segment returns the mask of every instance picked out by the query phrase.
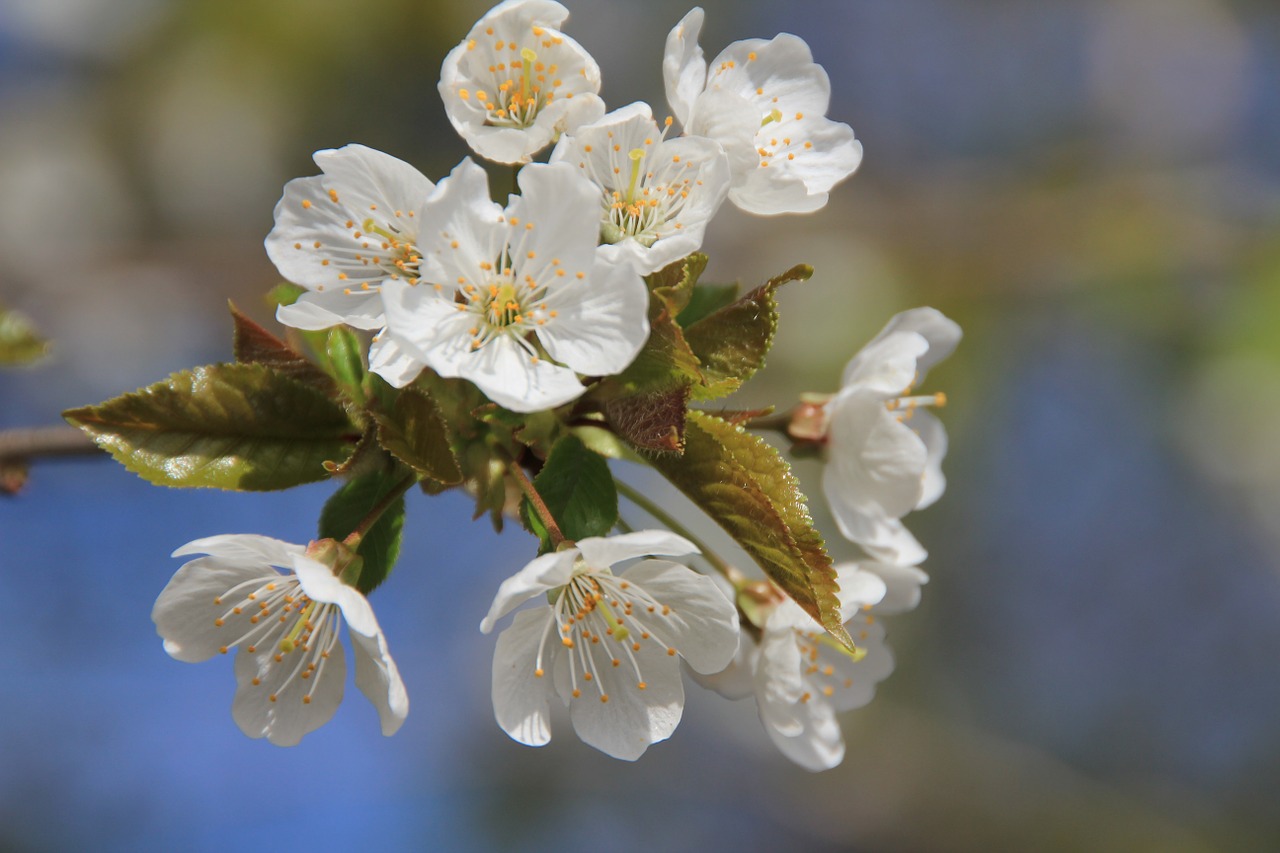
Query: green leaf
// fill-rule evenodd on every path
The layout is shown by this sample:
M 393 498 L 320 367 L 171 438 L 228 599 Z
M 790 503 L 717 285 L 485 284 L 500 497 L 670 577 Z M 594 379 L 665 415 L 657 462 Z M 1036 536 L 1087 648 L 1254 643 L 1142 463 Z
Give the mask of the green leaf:
M 387 497 L 404 482 L 407 472 L 398 466 L 395 470 L 367 473 L 348 482 L 326 502 L 319 519 L 319 537 L 342 541 Z M 366 596 L 389 575 L 399 555 L 404 518 L 404 499 L 402 495 L 393 501 L 364 535 L 356 552 L 364 561 L 356 587 Z
M 346 459 L 361 436 L 343 409 L 319 392 L 259 364 L 216 364 L 176 373 L 162 381 L 97 405 L 66 411 L 63 415 L 130 470 L 153 484 L 178 487 L 207 487 L 253 491 L 282 489 L 326 478 L 325 461 Z
M 617 496 L 611 473 L 604 458 L 589 450 L 579 438 L 569 434 L 556 443 L 541 470 L 532 483 L 566 538 L 573 540 L 608 535 L 618 520 Z M 526 498 L 522 503 L 522 516 L 527 525 L 542 541 L 542 552 L 554 547 L 541 519 Z
M 833 635 L 852 650 L 854 646 L 842 624 L 835 571 L 820 534 L 814 529 L 806 501 L 789 466 L 772 446 L 736 426 L 697 410 L 688 413 L 684 456 L 658 455 L 648 461 L 725 530 L 752 556 L 770 578 Z
M 740 287 L 737 282 L 729 284 L 708 284 L 700 285 L 693 289 L 687 306 L 678 314 L 677 321 L 682 327 L 686 328 L 737 299 Z
M 798 265 L 747 294 L 740 299 L 689 325 L 684 331 L 685 340 L 700 362 L 706 386 L 694 388 L 694 399 L 714 399 L 735 391 L 763 365 L 777 327 L 778 317 L 774 291 L 787 282 L 807 280 L 812 274 L 812 268 L 806 265 Z
M 462 473 L 451 447 L 448 432 L 433 401 L 426 395 L 407 388 L 398 394 L 389 411 L 376 412 L 374 416 L 378 423 L 378 439 L 382 447 L 419 474 L 443 484 L 451 485 L 462 482 Z
M 661 294 L 673 316 L 681 313 L 689 303 L 699 279 L 708 264 L 708 257 L 701 253 L 694 253 L 669 265 L 661 270 L 651 274 L 645 279 L 651 290 Z
M 283 375 L 328 394 L 336 393 L 333 380 L 300 353 L 243 313 L 232 303 L 228 302 L 234 325 L 233 338 L 233 352 L 237 361 L 243 363 L 262 364 Z
M 0 307 L 0 365 L 11 365 L 26 364 L 40 359 L 47 355 L 50 344 L 39 336 L 27 318 L 20 313 Z

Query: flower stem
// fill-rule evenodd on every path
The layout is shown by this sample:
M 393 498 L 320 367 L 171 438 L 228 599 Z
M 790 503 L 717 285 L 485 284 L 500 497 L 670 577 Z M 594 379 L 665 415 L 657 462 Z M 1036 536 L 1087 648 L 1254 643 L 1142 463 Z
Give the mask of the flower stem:
M 513 460 L 508 465 L 508 470 L 514 478 L 525 496 L 545 526 L 554 546 L 558 547 L 567 541 L 551 512 L 519 464 Z
M 380 500 L 366 515 L 343 541 L 344 545 L 354 551 L 358 549 L 363 538 L 377 522 L 381 516 L 417 482 L 418 478 L 416 474 L 409 474 Z
M 615 485 L 619 493 L 673 532 L 687 539 L 698 547 L 703 557 L 718 571 L 732 581 L 743 576 L 732 566 L 702 540 L 672 516 L 643 494 L 624 482 L 615 478 Z

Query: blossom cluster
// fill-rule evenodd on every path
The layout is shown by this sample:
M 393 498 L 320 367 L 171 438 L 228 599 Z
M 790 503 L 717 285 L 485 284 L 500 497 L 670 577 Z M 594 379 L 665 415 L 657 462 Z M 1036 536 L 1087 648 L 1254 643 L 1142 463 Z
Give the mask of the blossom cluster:
M 469 156 L 437 182 L 392 155 L 356 144 L 315 153 L 320 174 L 287 183 L 265 249 L 282 275 L 304 291 L 276 313 L 281 324 L 309 333 L 341 325 L 372 333 L 367 368 L 394 389 L 419 388 L 428 378 L 469 382 L 468 414 L 494 407 L 518 417 L 560 411 L 633 364 L 651 341 L 651 276 L 699 251 L 712 218 L 726 201 L 757 216 L 814 212 L 859 164 L 863 150 L 848 125 L 827 118 L 831 83 L 803 40 L 791 34 L 734 42 L 708 63 L 699 44 L 704 12 L 695 7 L 670 31 L 661 66 L 671 116 L 660 122 L 646 102 L 606 110 L 597 62 L 563 28 L 569 12 L 554 0 L 506 0 L 485 14 L 444 60 L 438 89 L 450 122 L 479 158 L 518 166 L 518 193 L 495 203 L 486 171 Z M 845 753 L 836 713 L 866 704 L 893 666 L 880 617 L 910 609 L 919 601 L 925 552 L 901 520 L 942 495 L 946 434 L 929 409 L 945 398 L 914 391 L 960 340 L 959 327 L 932 308 L 899 314 L 849 362 L 837 394 L 805 395 L 784 428 L 795 442 L 826 454 L 822 490 L 840 533 L 868 556 L 830 569 L 850 646 L 774 580 L 704 574 L 687 565 L 701 554 L 715 568 L 725 567 L 685 530 L 642 530 L 569 539 L 520 469 L 551 465 L 540 450 L 497 470 L 498 505 L 505 484 L 523 487 L 539 529 L 551 529 L 542 554 L 501 584 L 480 629 L 486 633 L 527 602 L 497 639 L 491 680 L 495 717 L 509 737 L 534 747 L 549 741 L 553 705 L 563 704 L 580 739 L 616 758 L 633 760 L 675 731 L 684 705 L 683 673 L 731 698 L 754 696 L 767 732 L 784 754 L 811 771 L 834 767 Z M 358 536 L 344 544 L 325 538 L 306 547 L 248 534 L 215 536 L 184 545 L 174 555 L 204 554 L 182 566 L 156 602 L 153 618 L 171 656 L 196 662 L 236 648 L 234 719 L 246 734 L 290 746 L 332 717 L 342 696 L 345 666 L 339 628 L 345 620 L 354 652 L 357 686 L 378 709 L 384 735 L 396 732 L 408 713 L 408 696 L 362 587 Z M 468 475 L 467 489 L 491 489 L 487 475 Z

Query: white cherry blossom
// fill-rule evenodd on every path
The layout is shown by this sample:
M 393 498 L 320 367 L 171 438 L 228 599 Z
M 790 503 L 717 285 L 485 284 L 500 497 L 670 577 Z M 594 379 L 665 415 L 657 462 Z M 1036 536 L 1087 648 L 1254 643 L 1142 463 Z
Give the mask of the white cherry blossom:
M 598 95 L 601 74 L 595 60 L 575 41 L 558 30 L 569 15 L 564 6 L 551 0 L 507 0 L 491 9 L 473 26 L 466 38 L 445 57 L 438 89 L 453 127 L 480 156 L 501 163 L 524 163 L 558 137 L 600 117 L 606 109 Z
M 520 196 L 513 196 L 505 209 L 490 201 L 485 171 L 468 159 L 443 180 L 423 214 L 422 284 L 383 291 L 391 342 L 420 365 L 428 365 L 442 376 L 468 378 L 497 404 L 518 412 L 542 411 L 571 401 L 585 390 L 577 375 L 602 376 L 620 372 L 635 358 L 648 336 L 648 290 L 641 276 L 629 265 L 612 263 L 597 254 L 599 189 L 568 164 L 529 164 L 519 173 Z M 373 367 L 390 382 L 402 386 L 413 371 L 385 372 Z
M 733 179 L 728 199 L 746 212 L 766 214 L 811 212 L 825 206 L 832 186 L 852 174 L 861 162 L 862 148 L 849 126 L 826 118 L 830 97 L 830 80 L 822 67 L 814 63 L 808 45 L 797 36 L 783 33 L 770 40 L 748 39 L 731 43 L 708 67 L 698 40 L 704 17 L 703 9 L 695 7 L 673 29 L 667 38 L 663 69 L 668 102 L 686 133 L 716 139 L 728 153 Z
M 654 272 L 700 248 L 707 224 L 723 201 L 729 188 L 728 159 L 718 142 L 699 137 L 666 138 L 667 127 L 659 129 L 648 104 L 637 102 L 615 111 L 559 140 L 550 160 L 574 165 L 600 189 L 602 255 L 611 263 L 631 263 L 642 275 Z
M 183 662 L 199 662 L 238 648 L 234 668 L 238 686 L 232 709 L 235 721 L 245 734 L 282 746 L 296 745 L 302 737 L 330 720 L 342 698 L 345 679 L 344 651 L 338 635 L 343 620 L 349 628 L 355 660 L 356 684 L 378 711 L 383 735 L 394 735 L 408 714 L 408 697 L 368 600 L 355 588 L 343 584 L 326 565 L 308 557 L 305 547 L 258 535 L 226 534 L 193 541 L 175 551 L 174 556 L 207 555 L 183 564 L 159 596 L 151 613 L 167 653 Z
M 948 445 L 944 426 L 926 408 L 945 404 L 944 394 L 913 396 L 912 392 L 931 368 L 951 353 L 961 339 L 960 327 L 933 308 L 919 308 L 897 314 L 845 367 L 841 390 L 820 409 L 821 425 L 817 427 L 827 443 L 827 462 L 823 475 L 822 488 L 841 533 L 879 559 L 897 565 L 916 565 L 924 559 L 925 551 L 899 520 L 910 511 L 926 507 L 938 499 L 946 488 L 941 466 Z
M 894 661 L 884 641 L 884 630 L 876 609 L 886 595 L 886 581 L 857 563 L 837 566 L 841 611 L 849 632 L 860 650 L 854 655 L 832 638 L 817 622 L 777 588 L 757 640 L 744 630 L 739 650 L 732 664 L 719 674 L 694 678 L 700 683 L 734 700 L 754 695 L 762 723 L 774 744 L 791 760 L 810 771 L 828 770 L 843 761 L 845 747 L 837 714 L 870 703 L 877 684 L 891 673 Z
M 530 746 L 542 746 L 550 740 L 550 702 L 557 697 L 569 707 L 573 728 L 584 742 L 618 759 L 635 760 L 653 743 L 669 738 L 681 718 L 684 700 L 679 658 L 696 672 L 712 673 L 722 669 L 733 659 L 738 643 L 737 610 L 709 577 L 667 560 L 644 559 L 616 576 L 612 567 L 624 561 L 651 555 L 678 556 L 697 553 L 694 544 L 665 531 L 642 531 L 610 537 L 582 539 L 573 548 L 540 556 L 502 584 L 480 629 L 488 634 L 498 619 L 535 596 L 549 603 L 519 613 L 498 638 L 493 667 L 493 698 L 496 721 L 511 738 Z
M 385 325 L 382 289 L 417 282 L 420 256 L 417 246 L 422 207 L 435 188 L 434 183 L 408 164 L 390 155 L 353 143 L 342 148 L 315 152 L 314 159 L 324 174 L 291 180 L 275 209 L 275 225 L 265 240 L 266 251 L 284 278 L 307 289 L 294 304 L 279 307 L 276 318 L 285 325 L 312 331 L 344 323 L 360 329 L 379 330 Z M 412 368 L 392 342 L 379 337 L 370 348 L 370 360 L 389 374 Z

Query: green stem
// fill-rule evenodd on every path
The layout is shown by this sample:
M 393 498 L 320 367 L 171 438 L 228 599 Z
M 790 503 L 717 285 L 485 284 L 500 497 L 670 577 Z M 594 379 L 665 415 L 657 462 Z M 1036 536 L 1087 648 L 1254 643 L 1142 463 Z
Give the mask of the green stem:
M 685 526 L 643 494 L 629 485 L 615 478 L 615 485 L 619 493 L 673 532 L 687 539 L 698 547 L 703 557 L 718 571 L 732 581 L 743 576 L 732 566 Z
M 377 522 L 381 516 L 417 482 L 418 478 L 416 474 L 409 474 L 378 502 L 343 541 L 344 545 L 354 551 L 358 549 L 363 538 Z
M 558 548 L 567 541 L 551 512 L 519 464 L 513 460 L 508 465 L 508 469 L 517 482 L 521 490 L 545 526 L 554 546 Z

